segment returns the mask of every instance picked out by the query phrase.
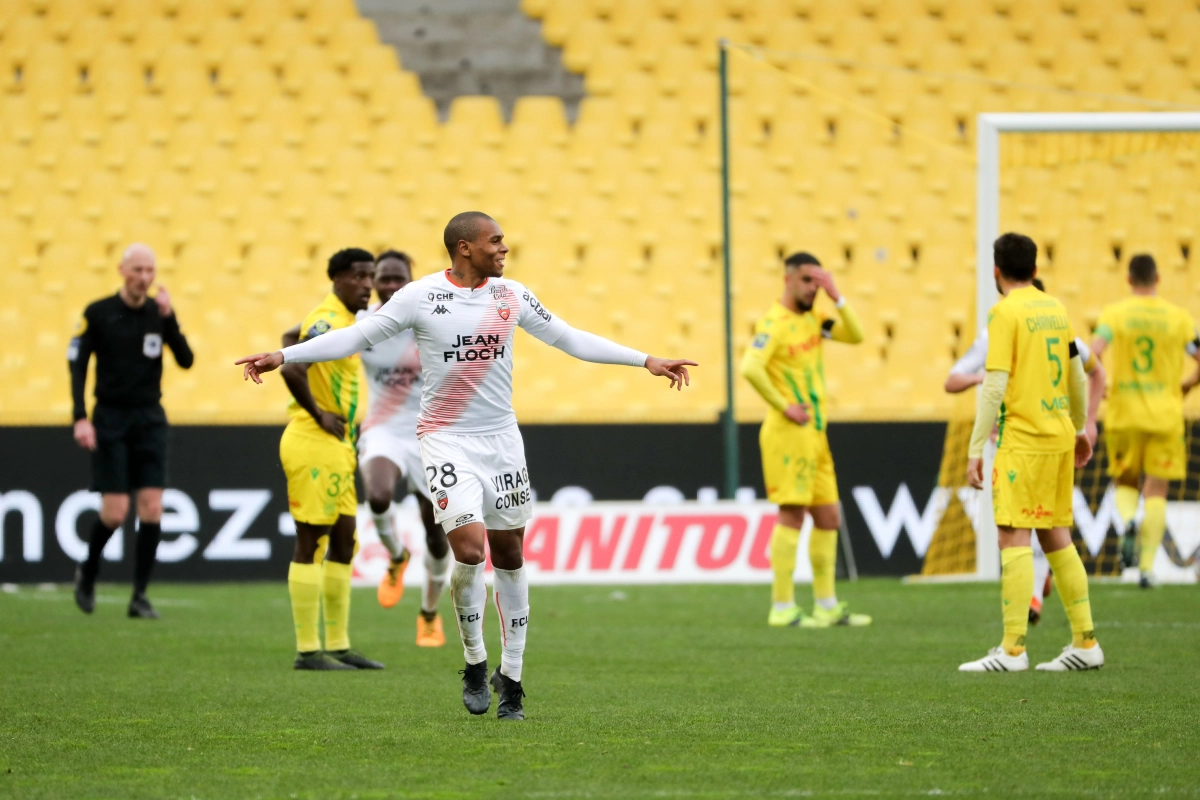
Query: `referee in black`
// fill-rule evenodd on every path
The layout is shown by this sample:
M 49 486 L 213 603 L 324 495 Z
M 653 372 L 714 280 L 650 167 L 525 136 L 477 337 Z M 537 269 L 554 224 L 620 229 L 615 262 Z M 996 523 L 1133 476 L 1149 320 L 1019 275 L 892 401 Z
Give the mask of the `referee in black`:
M 158 618 L 145 594 L 160 538 L 167 441 L 167 419 L 160 403 L 163 345 L 169 346 L 179 367 L 189 369 L 195 359 L 173 311 L 168 293 L 161 286 L 153 298 L 147 296 L 156 276 L 155 253 L 145 244 L 132 244 L 125 250 L 119 268 L 124 284 L 118 293 L 89 304 L 68 350 L 74 409 L 74 437 L 78 444 L 92 453 L 92 490 L 102 493 L 101 510 L 90 534 L 88 557 L 76 570 L 75 601 L 82 611 L 91 614 L 95 606 L 94 588 L 104 547 L 129 514 L 130 493 L 136 493 L 139 526 L 135 551 L 133 595 L 128 607 L 129 618 Z M 89 359 L 96 354 L 94 421 L 88 421 L 85 404 L 85 386 Z

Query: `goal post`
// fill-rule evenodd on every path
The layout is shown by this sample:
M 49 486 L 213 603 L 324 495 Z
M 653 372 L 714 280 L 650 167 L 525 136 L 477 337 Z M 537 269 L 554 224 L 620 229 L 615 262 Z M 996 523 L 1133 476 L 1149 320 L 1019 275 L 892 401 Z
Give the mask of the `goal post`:
M 993 273 L 993 243 L 1000 234 L 1001 156 L 1000 141 L 1001 134 L 1024 133 L 1152 133 L 1200 132 L 1200 113 L 1182 112 L 1085 112 L 1081 113 L 984 113 L 977 116 L 976 143 L 976 320 L 984 320 L 998 298 Z M 986 485 L 977 508 L 975 524 L 975 573 L 963 577 L 985 580 L 997 580 L 1000 574 L 999 553 L 996 527 L 991 515 L 991 504 L 985 501 L 991 488 Z M 985 481 L 990 481 L 991 469 L 984 469 Z

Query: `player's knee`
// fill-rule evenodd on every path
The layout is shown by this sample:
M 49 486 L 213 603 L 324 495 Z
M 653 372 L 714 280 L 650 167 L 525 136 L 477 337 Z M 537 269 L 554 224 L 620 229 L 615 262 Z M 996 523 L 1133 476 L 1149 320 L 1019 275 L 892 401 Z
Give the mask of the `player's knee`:
M 805 507 L 801 506 L 779 506 L 778 523 L 783 526 L 799 530 L 803 525 L 805 517 Z
M 122 494 L 104 494 L 102 498 L 99 515 L 103 523 L 110 529 L 118 527 L 124 522 L 129 510 L 129 496 Z
M 137 509 L 138 517 L 141 521 L 151 523 L 157 523 L 162 520 L 163 508 L 161 492 L 154 492 L 153 494 L 143 493 L 139 494 L 137 501 Z
M 521 543 L 519 539 L 514 542 L 492 542 L 491 555 L 493 566 L 498 569 L 511 570 L 520 569 L 523 565 L 523 553 Z
M 378 489 L 373 490 L 368 486 L 368 495 L 367 500 L 373 514 L 382 514 L 387 513 L 391 506 L 392 496 L 391 492 Z

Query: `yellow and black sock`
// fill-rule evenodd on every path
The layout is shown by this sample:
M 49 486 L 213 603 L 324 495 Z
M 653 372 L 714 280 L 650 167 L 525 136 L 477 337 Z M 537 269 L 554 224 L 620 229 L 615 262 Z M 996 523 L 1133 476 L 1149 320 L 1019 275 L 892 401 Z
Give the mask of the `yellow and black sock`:
M 1024 653 L 1033 583 L 1033 555 L 1031 546 L 1005 548 L 1001 550 L 1001 590 L 1004 631 L 1003 646 L 1008 655 L 1015 656 Z
M 348 626 L 350 610 L 350 583 L 352 568 L 350 564 L 343 564 L 326 560 L 322 564 L 321 585 L 321 592 L 324 602 L 325 648 L 329 651 L 341 651 L 349 648 Z
M 1096 640 L 1089 599 L 1087 574 L 1081 559 L 1075 546 L 1071 545 L 1060 550 L 1046 554 L 1054 575 L 1054 581 L 1070 624 L 1073 637 L 1072 643 L 1074 647 L 1086 649 L 1095 646 Z
M 792 605 L 795 601 L 794 581 L 793 576 L 795 568 L 800 531 L 777 523 L 773 530 L 770 546 L 770 560 L 773 573 L 772 602 L 777 605 Z
M 834 530 L 819 529 L 814 527 L 810 533 L 809 556 L 813 577 L 813 593 L 815 605 L 829 608 L 836 603 L 835 575 L 836 569 L 838 532 Z
M 317 651 L 321 649 L 318 627 L 320 615 L 320 567 L 315 564 L 304 564 L 293 562 L 289 566 L 288 587 L 291 601 L 298 651 L 303 653 Z
M 1144 516 L 1140 530 L 1141 544 L 1139 567 L 1142 574 L 1152 574 L 1155 557 L 1164 537 L 1166 528 L 1166 499 L 1162 497 L 1149 497 L 1145 499 Z
M 1133 523 L 1136 515 L 1140 494 L 1138 488 L 1133 486 L 1117 485 L 1115 492 L 1115 505 L 1122 522 L 1127 526 Z

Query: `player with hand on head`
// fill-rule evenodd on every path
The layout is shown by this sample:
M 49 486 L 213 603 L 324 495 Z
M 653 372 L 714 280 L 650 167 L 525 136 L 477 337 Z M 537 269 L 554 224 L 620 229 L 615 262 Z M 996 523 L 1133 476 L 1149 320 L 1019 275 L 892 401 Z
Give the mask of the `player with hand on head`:
M 1200 341 L 1194 320 L 1187 311 L 1157 296 L 1159 276 L 1153 256 L 1138 253 L 1130 261 L 1128 275 L 1132 296 L 1104 308 L 1098 322 L 1092 349 L 1099 357 L 1107 354 L 1112 376 L 1106 419 L 1106 440 L 1110 476 L 1116 484 L 1116 506 L 1124 524 L 1119 551 L 1123 567 L 1140 566 L 1139 584 L 1146 589 L 1153 585 L 1153 561 L 1166 532 L 1166 494 L 1170 481 L 1186 478 L 1187 461 L 1182 403 L 1183 393 L 1194 384 L 1195 374 L 1183 378 L 1184 356 L 1200 360 Z M 1140 560 L 1135 549 L 1134 522 L 1139 499 L 1139 485 L 1145 506 L 1141 529 Z
M 356 549 L 355 443 L 367 398 L 360 380 L 358 355 L 350 353 L 324 364 L 289 363 L 281 372 L 293 399 L 288 408 L 290 420 L 280 441 L 280 459 L 287 478 L 289 507 L 296 524 L 296 543 L 287 578 L 297 640 L 296 670 L 383 669 L 383 665 L 350 648 L 349 631 L 351 562 Z M 355 314 L 367 308 L 371 296 L 374 256 L 365 250 L 351 248 L 339 251 L 329 259 L 327 274 L 333 285 L 330 293 L 303 321 L 300 328 L 303 343 L 311 343 L 355 324 Z M 324 605 L 325 647 L 322 651 L 318 626 Z
M 969 349 L 952 367 L 945 381 L 945 391 L 952 394 L 962 392 L 983 382 L 986 372 L 985 366 L 988 343 L 988 335 L 986 325 L 981 330 Z M 1083 363 L 1088 385 L 1088 398 L 1086 431 L 1094 449 L 1097 438 L 1097 413 L 1105 393 L 1106 373 L 1101 363 L 1081 337 L 1075 337 L 1074 343 Z M 1036 537 L 1031 537 L 1034 560 L 1034 589 L 1029 614 L 1030 624 L 1037 624 L 1040 620 L 1043 600 L 1050 592 L 1050 573 L 1049 564 Z M 1031 283 L 1038 290 L 1044 292 L 1045 288 L 1041 280 L 1035 277 Z M 994 444 L 998 431 L 994 427 L 989 441 Z M 998 283 L 996 287 L 1003 297 L 1004 290 Z
M 1027 236 L 1007 232 L 994 243 L 995 276 L 1004 298 L 989 313 L 986 372 L 968 454 L 967 481 L 976 489 L 984 489 L 982 453 L 994 425 L 999 427 L 997 450 L 991 479 L 993 504 L 1001 554 L 1001 595 L 1004 633 L 1002 643 L 982 658 L 959 666 L 963 672 L 1027 671 L 1029 664 L 1026 642 L 1033 575 L 1031 536 L 1035 530 L 1048 560 L 1072 630 L 1072 640 L 1055 659 L 1038 665 L 1037 670 L 1062 671 L 1100 668 L 1105 660 L 1095 636 L 1085 568 L 1072 541 L 1074 470 L 1087 464 L 1093 450 L 1086 429 L 1086 378 L 1065 307 L 1057 299 L 1033 287 L 1038 246 Z
M 530 480 L 512 401 L 513 340 L 516 327 L 581 360 L 646 368 L 653 375 L 667 377 L 673 389 L 690 382 L 687 368 L 695 362 L 652 357 L 572 327 L 549 312 L 526 286 L 503 276 L 508 247 L 497 221 L 480 212 L 464 212 L 450 219 L 443 240 L 452 261 L 450 268 L 409 283 L 373 314 L 348 327 L 275 353 L 262 353 L 237 360 L 247 378 L 261 383 L 261 375 L 284 365 L 343 359 L 369 346 L 374 347 L 405 330 L 413 329 L 420 353 L 424 383 L 417 429 L 427 484 L 435 502 L 435 519 L 447 531 L 456 562 L 451 577 L 451 594 L 464 647 L 463 702 L 471 714 L 486 714 L 491 701 L 483 632 L 486 591 L 483 576 L 486 540 L 494 568 L 494 601 L 501 620 L 502 658 L 490 681 L 500 695 L 498 717 L 511 720 L 524 719 L 522 678 L 523 656 L 529 622 L 528 586 L 523 564 L 522 537 L 533 506 Z
M 416 497 L 426 534 L 425 581 L 417 624 L 416 645 L 437 648 L 446 642 L 437 608 L 451 562 L 446 532 L 435 522 L 428 486 L 425 481 L 416 431 L 422 384 L 420 357 L 411 329 L 384 342 L 364 349 L 360 354 L 369 387 L 366 415 L 358 441 L 359 466 L 377 532 L 390 557 L 390 564 L 379 585 L 376 597 L 383 608 L 395 607 L 404 593 L 403 577 L 411 556 L 393 526 L 393 500 L 397 482 L 402 482 Z M 412 280 L 412 260 L 406 253 L 389 249 L 376 257 L 373 284 L 380 302 L 356 313 L 358 320 L 372 313 Z M 299 343 L 298 325 L 284 335 L 284 347 Z
M 830 275 L 810 253 L 798 252 L 785 259 L 783 296 L 756 325 L 754 338 L 743 356 L 741 373 L 770 406 L 759 435 L 768 500 L 779 505 L 779 517 L 770 542 L 770 557 L 773 573 L 772 605 L 767 624 L 780 627 L 797 625 L 814 628 L 869 625 L 870 616 L 848 612 L 847 603 L 836 600 L 835 581 L 838 531 L 841 523 L 837 482 L 827 436 L 827 414 L 822 342 L 826 339 L 851 344 L 863 342 L 863 327 Z M 807 512 L 814 518 L 808 549 L 813 575 L 814 610 L 812 616 L 804 615 L 795 600 L 793 575 L 800 533 Z M 813 311 L 817 295 L 822 289 L 836 305 L 838 318 Z

